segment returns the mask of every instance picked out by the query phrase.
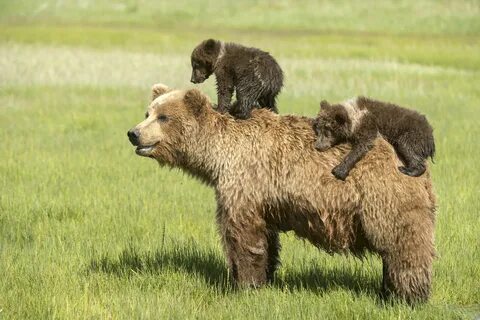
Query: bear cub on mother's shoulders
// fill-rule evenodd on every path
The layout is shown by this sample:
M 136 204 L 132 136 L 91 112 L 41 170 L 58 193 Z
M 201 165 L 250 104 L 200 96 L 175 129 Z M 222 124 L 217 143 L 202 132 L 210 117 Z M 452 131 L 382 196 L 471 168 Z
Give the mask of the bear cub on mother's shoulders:
M 352 144 L 352 149 L 339 165 L 331 171 L 338 179 L 345 180 L 353 166 L 372 148 L 373 142 L 379 133 L 393 146 L 405 165 L 398 168 L 404 174 L 416 177 L 421 175 L 426 171 L 425 160 L 429 157 L 433 159 L 435 148 L 433 130 L 425 116 L 413 110 L 403 108 L 393 104 L 374 100 L 363 97 L 358 97 L 339 104 L 331 105 L 326 101 L 321 101 L 321 109 L 314 123 L 314 127 L 317 134 L 316 147 L 319 151 L 323 151 L 337 144 L 347 142 Z
M 259 49 L 246 47 L 239 44 L 223 42 L 211 38 L 200 43 L 193 51 L 191 55 L 192 72 L 191 83 L 203 83 L 213 72 L 216 77 L 218 104 L 217 110 L 222 113 L 228 112 L 237 118 L 246 119 L 250 117 L 250 113 L 253 108 L 267 108 L 278 114 L 275 100 L 283 85 L 283 72 L 277 62 L 270 54 Z M 231 104 L 232 94 L 236 92 L 236 102 Z

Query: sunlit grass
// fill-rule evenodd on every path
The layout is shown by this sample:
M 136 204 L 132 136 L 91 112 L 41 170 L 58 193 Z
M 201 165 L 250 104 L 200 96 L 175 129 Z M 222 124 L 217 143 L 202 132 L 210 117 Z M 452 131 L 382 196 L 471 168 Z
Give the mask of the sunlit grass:
M 192 49 L 193 43 L 197 43 L 204 39 L 212 37 L 227 41 L 241 42 L 247 45 L 267 48 L 273 55 L 300 58 L 348 58 L 384 60 L 467 69 L 480 70 L 480 38 L 476 35 L 396 35 L 381 33 L 346 32 L 299 32 L 277 31 L 271 32 L 261 31 L 253 33 L 249 30 L 221 28 L 214 28 L 209 24 L 192 28 L 188 26 L 180 26 L 173 32 L 171 27 L 115 27 L 92 25 L 39 25 L 33 28 L 28 25 L 0 25 L 0 40 L 19 42 L 27 44 L 43 44 L 67 46 L 80 46 L 99 49 L 119 49 L 127 51 L 156 54 L 176 54 L 181 52 L 189 55 Z

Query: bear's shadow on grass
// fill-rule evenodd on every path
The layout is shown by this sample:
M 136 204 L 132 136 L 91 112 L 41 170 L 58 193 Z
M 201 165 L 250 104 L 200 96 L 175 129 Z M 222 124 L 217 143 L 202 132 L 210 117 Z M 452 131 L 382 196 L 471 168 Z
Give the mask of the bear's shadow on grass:
M 86 271 L 90 273 L 107 273 L 122 277 L 141 274 L 160 274 L 168 270 L 184 272 L 203 279 L 205 283 L 222 293 L 226 294 L 235 292 L 227 267 L 221 254 L 215 250 L 200 248 L 193 243 L 176 245 L 168 249 L 160 249 L 153 252 L 139 252 L 134 246 L 130 246 L 122 251 L 117 257 L 111 257 L 104 255 L 92 258 Z M 307 290 L 319 294 L 342 288 L 350 291 L 357 295 L 366 294 L 373 298 L 377 297 L 381 279 L 374 279 L 360 272 L 354 272 L 338 267 L 331 267 L 327 269 L 315 264 L 301 270 L 290 270 L 283 272 L 283 276 L 278 276 L 269 287 L 289 291 L 300 291 Z

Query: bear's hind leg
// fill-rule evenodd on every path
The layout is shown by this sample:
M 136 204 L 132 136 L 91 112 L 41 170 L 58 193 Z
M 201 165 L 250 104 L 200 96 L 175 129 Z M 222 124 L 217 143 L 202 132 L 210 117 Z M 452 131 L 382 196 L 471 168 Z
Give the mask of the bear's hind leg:
M 238 99 L 234 110 L 234 113 L 231 113 L 234 117 L 240 119 L 244 120 L 250 118 L 252 109 L 257 108 L 258 104 L 256 100 L 248 97 L 243 97 Z
M 406 132 L 394 143 L 395 149 L 399 156 L 402 160 L 404 162 L 404 166 L 400 166 L 399 169 L 401 172 L 409 176 L 416 177 L 421 176 L 426 170 L 425 160 L 428 156 L 425 155 L 427 150 L 429 150 L 429 146 L 427 149 L 428 140 L 425 136 L 420 133 L 414 132 Z
M 419 263 L 416 265 L 401 257 L 397 256 L 391 256 L 383 259 L 383 276 L 381 294 L 382 298 L 397 297 L 411 304 L 427 302 L 430 294 L 431 278 L 431 266 L 426 263 Z
M 248 81 L 248 79 L 244 79 L 238 83 L 236 90 L 237 106 L 234 117 L 241 119 L 246 119 L 250 118 L 252 109 L 260 107 L 259 100 L 262 95 L 264 91 L 264 88 L 259 80 L 254 78 Z
M 259 101 L 258 101 L 261 108 L 265 108 L 270 110 L 275 113 L 278 113 L 278 110 L 276 104 L 276 97 L 274 94 L 270 93 L 266 94 L 265 94 L 259 98 Z
M 281 246 L 280 247 L 279 236 L 278 231 L 274 230 L 269 230 L 267 233 L 268 254 L 267 275 L 267 282 L 273 282 L 275 272 L 280 262 L 279 257 L 279 253 Z
M 426 171 L 426 167 L 423 158 L 416 152 L 414 147 L 407 142 L 401 141 L 403 142 L 398 143 L 396 147 L 398 153 L 400 157 L 404 161 L 405 165 L 398 168 L 402 173 L 409 176 L 416 177 L 420 176 Z
M 430 294 L 432 270 L 432 265 L 434 256 L 433 235 L 433 222 L 431 219 L 431 211 L 427 208 L 423 209 L 417 209 L 404 213 L 405 221 L 411 221 L 411 223 L 405 225 L 398 236 L 393 238 L 395 242 L 388 246 L 384 244 L 383 246 L 386 250 L 381 253 L 383 265 L 382 295 L 386 297 L 394 296 L 404 300 L 410 304 L 420 303 L 428 300 Z M 417 223 L 420 218 L 423 223 Z
M 404 174 L 413 177 L 418 177 L 422 175 L 426 170 L 425 164 L 423 163 L 418 163 L 414 165 L 405 166 L 401 166 L 397 168 Z

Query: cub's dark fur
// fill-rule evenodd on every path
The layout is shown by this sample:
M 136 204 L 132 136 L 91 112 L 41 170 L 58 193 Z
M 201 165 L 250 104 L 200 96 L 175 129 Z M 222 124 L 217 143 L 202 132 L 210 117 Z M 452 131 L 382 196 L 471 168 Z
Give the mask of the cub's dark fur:
M 420 176 L 426 171 L 425 160 L 429 157 L 433 159 L 435 152 L 435 146 L 432 128 L 424 115 L 412 110 L 400 107 L 394 104 L 382 102 L 363 97 L 359 97 L 340 104 L 331 105 L 326 101 L 321 101 L 321 109 L 314 123 L 314 128 L 317 134 L 316 149 L 323 151 L 339 143 L 348 142 L 352 144 L 352 149 L 339 165 L 331 171 L 338 179 L 345 180 L 353 166 L 373 147 L 373 141 L 379 133 L 393 146 L 405 165 L 398 168 L 403 173 L 410 176 Z
M 216 77 L 218 100 L 218 111 L 223 113 L 227 111 L 238 118 L 245 119 L 249 117 L 252 108 L 257 107 L 270 109 L 277 114 L 276 98 L 283 85 L 283 72 L 274 58 L 268 53 L 255 48 L 250 48 L 234 43 L 227 43 L 212 39 L 201 42 L 194 50 L 191 55 L 192 72 L 191 83 L 203 83 L 213 72 Z M 236 103 L 231 105 L 232 94 L 236 92 Z

